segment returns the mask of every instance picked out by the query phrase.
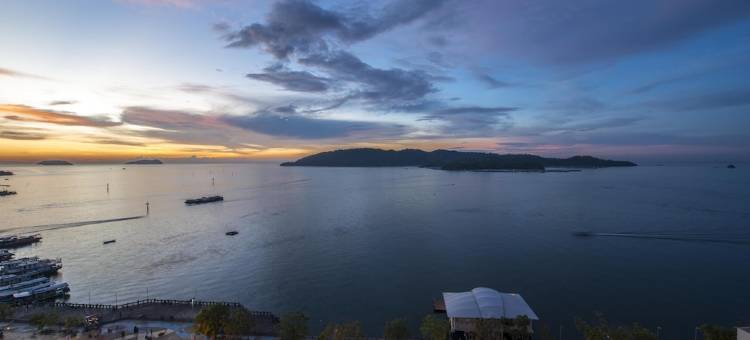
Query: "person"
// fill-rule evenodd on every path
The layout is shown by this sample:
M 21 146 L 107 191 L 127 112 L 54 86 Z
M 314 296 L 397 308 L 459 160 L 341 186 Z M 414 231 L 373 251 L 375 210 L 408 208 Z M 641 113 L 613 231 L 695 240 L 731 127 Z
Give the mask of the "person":
M 134 326 L 133 328 L 133 332 L 134 334 L 138 334 L 139 333 L 139 329 L 138 326 Z

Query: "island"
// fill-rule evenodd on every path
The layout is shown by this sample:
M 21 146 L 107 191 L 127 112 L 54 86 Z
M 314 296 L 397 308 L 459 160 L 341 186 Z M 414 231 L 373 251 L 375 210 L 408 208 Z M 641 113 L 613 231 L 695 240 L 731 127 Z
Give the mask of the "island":
M 10 171 L 8 171 L 0 170 L 0 176 L 10 176 L 14 175 L 14 173 Z
M 67 161 L 61 160 L 47 160 L 36 163 L 39 165 L 52 166 L 72 165 L 74 165 L 73 164 Z
M 637 166 L 634 162 L 602 159 L 590 156 L 576 156 L 568 158 L 549 158 L 527 154 L 503 154 L 472 152 L 463 152 L 447 150 L 437 150 L 429 152 L 416 149 L 406 149 L 397 151 L 368 148 L 358 148 L 324 152 L 308 156 L 295 161 L 282 163 L 281 166 L 355 167 L 380 167 L 413 166 L 455 171 L 460 170 L 485 171 L 544 171 L 548 168 L 585 168 L 626 167 Z
M 126 162 L 125 164 L 145 165 L 155 165 L 162 164 L 164 163 L 160 160 L 156 159 L 140 159 L 142 160 L 137 160 Z

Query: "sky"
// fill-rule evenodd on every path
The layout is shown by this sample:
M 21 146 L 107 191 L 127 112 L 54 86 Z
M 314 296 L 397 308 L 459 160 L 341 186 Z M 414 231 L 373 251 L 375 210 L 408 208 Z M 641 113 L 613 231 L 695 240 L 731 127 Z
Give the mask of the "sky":
M 49 158 L 98 163 L 143 158 L 237 160 L 291 159 L 321 151 L 355 147 L 442 149 L 504 153 L 527 153 L 558 157 L 585 155 L 639 161 L 750 161 L 750 2 L 745 0 L 635 0 L 631 1 L 485 0 L 324 1 L 300 0 L 94 0 L 44 1 L 8 0 L 0 3 L 0 161 L 32 162 Z

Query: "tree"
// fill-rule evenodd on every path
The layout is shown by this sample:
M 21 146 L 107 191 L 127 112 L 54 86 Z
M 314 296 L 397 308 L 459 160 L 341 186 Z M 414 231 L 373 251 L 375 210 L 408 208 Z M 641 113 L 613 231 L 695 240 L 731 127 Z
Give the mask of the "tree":
M 699 326 L 705 340 L 736 340 L 736 330 L 732 328 L 706 324 Z
M 78 316 L 72 316 L 65 318 L 64 322 L 63 322 L 66 333 L 73 333 L 74 329 L 81 327 L 84 325 L 84 321 L 82 317 Z
M 385 326 L 384 337 L 387 340 L 405 340 L 409 338 L 409 332 L 408 327 L 406 323 L 403 319 L 396 319 L 389 322 L 387 322 Z
M 229 317 L 230 313 L 229 307 L 222 305 L 210 305 L 201 309 L 195 319 L 194 325 L 194 329 L 197 333 L 205 335 L 210 338 L 214 338 L 221 334 L 223 334 L 226 321 Z
M 359 321 L 353 321 L 348 323 L 338 324 L 331 324 L 327 325 L 325 329 L 321 333 L 318 337 L 318 340 L 357 340 L 365 338 Z
M 56 325 L 59 321 L 59 315 L 52 313 L 39 313 L 31 316 L 30 321 L 32 325 L 36 326 L 39 331 L 43 331 L 47 327 Z
M 243 308 L 233 308 L 230 313 L 224 325 L 224 334 L 231 336 L 239 336 L 252 334 L 254 330 L 254 321 L 251 314 L 247 309 Z
M 427 314 L 424 318 L 420 327 L 420 331 L 423 337 L 427 340 L 446 340 L 448 336 L 450 329 L 450 325 L 447 319 L 431 314 Z
M 12 306 L 8 304 L 4 303 L 0 303 L 0 320 L 4 320 L 8 319 L 14 315 L 14 310 Z
M 249 311 L 241 307 L 233 308 L 223 305 L 210 305 L 202 309 L 196 317 L 194 328 L 196 332 L 212 338 L 222 335 L 233 337 L 252 334 L 254 326 L 253 318 Z
M 280 324 L 280 338 L 283 340 L 300 340 L 305 338 L 308 333 L 308 323 L 309 319 L 303 312 L 292 312 L 282 316 Z
M 658 338 L 652 332 L 636 323 L 630 327 L 622 326 L 615 327 L 610 325 L 602 314 L 596 313 L 596 323 L 589 324 L 585 321 L 580 319 L 576 319 L 576 328 L 583 333 L 585 340 L 655 340 Z
M 475 323 L 475 338 L 478 340 L 484 340 L 503 339 L 505 327 L 504 323 L 507 322 L 502 319 L 477 319 Z

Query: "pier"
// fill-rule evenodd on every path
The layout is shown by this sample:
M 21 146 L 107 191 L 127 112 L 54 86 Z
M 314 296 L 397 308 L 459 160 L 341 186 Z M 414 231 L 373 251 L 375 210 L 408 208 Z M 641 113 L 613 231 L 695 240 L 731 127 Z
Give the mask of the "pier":
M 154 299 L 146 299 L 122 304 L 83 304 L 62 302 L 42 303 L 18 307 L 14 310 L 13 321 L 20 322 L 29 322 L 34 315 L 45 313 L 54 313 L 62 319 L 70 317 L 78 317 L 83 318 L 94 315 L 98 316 L 100 325 L 123 320 L 134 320 L 180 322 L 192 322 L 203 307 L 214 305 L 222 305 L 232 308 L 246 308 L 239 303 L 227 302 L 190 300 Z M 277 333 L 276 329 L 279 319 L 272 312 L 250 311 L 256 335 L 273 335 Z

